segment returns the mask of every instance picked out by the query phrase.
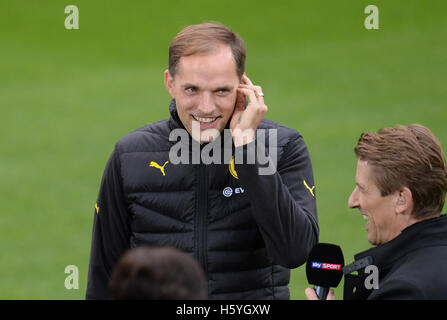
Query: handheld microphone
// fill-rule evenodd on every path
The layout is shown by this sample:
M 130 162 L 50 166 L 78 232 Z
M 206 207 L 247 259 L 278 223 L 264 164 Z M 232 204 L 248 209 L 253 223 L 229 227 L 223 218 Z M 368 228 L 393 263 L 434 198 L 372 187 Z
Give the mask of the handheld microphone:
M 309 283 L 314 285 L 315 290 L 320 300 L 325 300 L 329 291 L 329 287 L 337 287 L 343 276 L 342 268 L 344 267 L 344 257 L 341 248 L 337 245 L 325 243 L 319 243 L 313 247 L 308 257 L 306 265 L 306 275 Z

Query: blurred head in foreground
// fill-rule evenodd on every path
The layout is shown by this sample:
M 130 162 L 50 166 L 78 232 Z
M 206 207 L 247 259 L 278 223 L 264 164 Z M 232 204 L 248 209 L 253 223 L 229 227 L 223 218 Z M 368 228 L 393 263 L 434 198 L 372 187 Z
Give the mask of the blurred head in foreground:
M 173 248 L 163 247 L 154 248 L 148 247 L 139 247 L 128 251 L 119 261 L 112 275 L 109 286 L 110 295 L 112 299 L 137 299 L 160 300 L 201 300 L 207 298 L 206 283 L 205 275 L 197 261 L 192 257 L 185 253 Z
M 416 222 L 439 216 L 444 204 L 447 187 L 447 181 L 446 162 L 439 141 L 429 129 L 419 124 L 414 124 L 406 126 L 398 126 L 380 129 L 378 133 L 370 132 L 362 133 L 354 150 L 358 158 L 356 177 L 356 186 L 348 200 L 349 208 L 357 208 L 367 221 L 366 228 L 368 235 L 368 240 L 371 244 L 378 245 L 390 241 L 400 234 L 403 229 Z

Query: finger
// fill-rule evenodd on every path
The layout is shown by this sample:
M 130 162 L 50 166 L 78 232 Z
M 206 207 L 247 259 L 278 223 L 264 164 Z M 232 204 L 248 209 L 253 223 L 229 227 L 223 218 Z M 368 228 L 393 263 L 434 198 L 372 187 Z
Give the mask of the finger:
M 239 87 L 237 88 L 238 92 L 239 92 L 248 96 L 251 102 L 257 101 L 257 99 L 254 90 L 252 89 L 247 88 L 243 87 Z
M 256 96 L 254 91 L 250 89 L 244 88 L 239 87 L 237 90 L 242 93 L 248 96 L 250 101 L 245 111 L 249 114 L 257 115 L 260 114 L 264 115 L 267 111 L 267 106 L 264 105 L 266 104 L 260 103 L 260 101 Z
M 260 102 L 264 104 L 264 96 L 262 88 L 259 86 L 254 86 L 255 90 L 257 94 L 256 95 L 258 98 Z
M 242 82 L 239 86 L 247 88 L 255 88 L 256 86 L 248 84 L 242 84 Z
M 316 294 L 315 290 L 313 288 L 309 288 L 309 287 L 305 289 L 305 293 L 307 300 L 319 300 L 317 295 Z
M 333 289 L 331 289 L 328 294 L 327 296 L 327 300 L 335 300 L 335 293 Z
M 246 83 L 249 85 L 253 86 L 253 84 L 251 80 L 250 79 L 246 74 L 244 74 Z
M 259 92 L 262 92 L 262 88 L 261 86 L 253 85 L 241 84 L 238 86 L 245 88 L 251 89 Z
M 258 86 L 246 85 L 241 84 L 240 87 L 252 90 L 255 92 L 255 95 L 259 101 L 263 104 L 264 104 L 264 99 L 263 94 L 262 87 Z

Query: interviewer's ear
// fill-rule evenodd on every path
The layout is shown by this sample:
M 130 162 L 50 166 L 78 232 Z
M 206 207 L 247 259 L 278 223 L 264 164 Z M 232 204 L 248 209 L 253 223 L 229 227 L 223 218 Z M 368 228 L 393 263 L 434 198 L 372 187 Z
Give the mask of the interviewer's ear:
M 406 187 L 403 187 L 397 191 L 396 206 L 396 212 L 399 213 L 411 213 L 413 209 L 413 202 L 412 193 L 410 189 Z
M 172 98 L 175 98 L 173 94 L 173 83 L 174 79 L 173 78 L 170 74 L 169 70 L 167 68 L 164 73 L 164 79 L 165 85 Z

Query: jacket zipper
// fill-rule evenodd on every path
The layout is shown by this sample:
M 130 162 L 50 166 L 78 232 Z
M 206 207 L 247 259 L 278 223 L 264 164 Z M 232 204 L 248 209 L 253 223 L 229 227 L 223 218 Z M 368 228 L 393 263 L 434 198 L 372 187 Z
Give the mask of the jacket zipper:
M 206 255 L 207 241 L 207 227 L 208 191 L 208 173 L 207 166 L 203 164 L 198 164 L 198 192 L 197 197 L 198 197 L 196 222 L 195 224 L 196 246 L 197 258 L 203 269 L 206 275 L 207 271 Z

